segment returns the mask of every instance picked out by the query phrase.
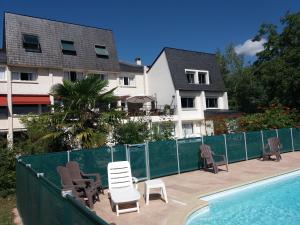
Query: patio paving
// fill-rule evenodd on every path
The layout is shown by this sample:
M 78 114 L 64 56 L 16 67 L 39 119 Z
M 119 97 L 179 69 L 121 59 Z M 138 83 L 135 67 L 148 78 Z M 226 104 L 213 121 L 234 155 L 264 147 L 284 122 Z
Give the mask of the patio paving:
M 300 152 L 283 153 L 281 162 L 269 161 L 261 161 L 256 159 L 252 160 L 229 164 L 229 172 L 221 171 L 217 174 L 215 174 L 201 170 L 194 171 L 176 175 L 160 178 L 165 182 L 169 203 L 167 204 L 156 195 L 150 196 L 150 204 L 146 206 L 143 198 L 140 199 L 140 213 L 135 212 L 123 214 L 117 217 L 115 212 L 113 212 L 108 197 L 107 192 L 100 196 L 101 201 L 95 204 L 94 212 L 108 222 L 117 225 L 152 225 L 181 224 L 183 215 L 193 208 L 192 204 L 205 205 L 203 201 L 197 199 L 197 197 L 222 190 L 263 179 L 300 168 Z M 142 197 L 144 192 L 144 182 L 139 183 L 139 190 Z

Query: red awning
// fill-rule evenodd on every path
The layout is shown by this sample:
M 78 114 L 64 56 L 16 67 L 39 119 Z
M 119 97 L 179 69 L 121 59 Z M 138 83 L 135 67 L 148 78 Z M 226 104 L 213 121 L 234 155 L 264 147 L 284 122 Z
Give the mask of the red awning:
M 12 98 L 12 102 L 14 105 L 18 105 L 23 104 L 28 105 L 33 104 L 31 105 L 39 104 L 43 104 L 47 105 L 51 104 L 49 95 L 13 95 Z M 7 106 L 7 96 L 2 96 L 4 95 L 0 96 L 0 106 Z
M 6 95 L 0 95 L 0 106 L 7 106 L 7 99 Z

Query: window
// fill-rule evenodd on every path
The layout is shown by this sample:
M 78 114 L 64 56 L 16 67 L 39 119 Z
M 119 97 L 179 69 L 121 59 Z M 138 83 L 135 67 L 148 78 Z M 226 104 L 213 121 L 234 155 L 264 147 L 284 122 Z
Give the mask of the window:
M 0 118 L 7 118 L 8 116 L 8 107 L 6 106 L 0 106 Z
M 39 110 L 38 105 L 13 105 L 13 114 L 20 115 L 25 115 L 30 113 L 37 114 L 38 114 Z
M 75 81 L 84 79 L 84 74 L 79 72 L 73 71 L 65 71 L 64 74 L 64 79 L 71 80 L 69 81 L 75 82 Z
M 100 77 L 98 78 L 103 81 L 104 80 L 108 80 L 108 76 L 105 74 L 92 74 L 92 75 Z
M 194 108 L 194 98 L 181 98 L 181 104 L 182 108 Z
M 188 137 L 192 135 L 193 133 L 193 123 L 183 123 L 182 126 L 183 133 L 185 137 Z
M 194 76 L 194 72 L 187 71 L 186 73 L 187 79 L 189 84 L 194 84 L 195 83 Z
M 66 55 L 76 55 L 76 51 L 74 46 L 74 42 L 73 41 L 69 41 L 61 40 L 62 53 Z
M 207 73 L 202 72 L 198 72 L 198 76 L 199 84 L 206 84 L 206 77 Z
M 5 69 L 5 68 L 0 67 L 0 81 L 3 80 L 1 81 L 6 80 Z
M 105 46 L 95 45 L 95 48 L 96 56 L 100 58 L 109 58 L 109 54 L 108 51 Z
M 206 108 L 218 108 L 218 98 L 216 97 L 210 97 L 206 98 Z
M 210 84 L 210 81 L 209 72 L 205 70 L 200 70 L 186 69 L 185 71 L 187 78 L 188 83 L 191 84 Z
M 38 36 L 35 35 L 23 34 L 23 46 L 27 52 L 41 52 L 41 49 Z
M 21 72 L 12 72 L 12 80 L 27 81 L 36 81 L 37 79 L 37 75 L 35 73 Z
M 119 81 L 121 86 L 135 86 L 135 77 L 133 76 L 121 76 Z

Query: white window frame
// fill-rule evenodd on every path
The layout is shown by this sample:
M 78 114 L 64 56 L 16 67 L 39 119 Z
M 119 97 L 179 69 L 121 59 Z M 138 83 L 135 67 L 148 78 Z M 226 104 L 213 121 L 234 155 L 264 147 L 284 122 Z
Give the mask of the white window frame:
M 203 83 L 199 83 L 199 73 L 204 73 L 206 74 L 205 79 L 205 85 L 209 85 L 210 83 L 209 75 L 209 71 L 207 70 L 201 70 L 189 69 L 185 69 L 185 74 L 187 75 L 189 73 L 194 73 L 194 84 L 202 84 L 203 86 Z M 191 84 L 193 83 L 188 83 Z
M 70 70 L 72 71 L 64 71 L 63 76 L 63 78 L 68 80 L 71 81 L 70 72 L 75 72 L 76 74 L 76 79 L 75 81 L 81 80 L 85 79 L 85 76 L 83 72 L 81 72 Z
M 136 87 L 136 80 L 135 75 L 120 75 L 119 78 L 119 85 L 123 87 Z M 124 78 L 128 78 L 128 84 L 127 86 L 124 82 Z
M 220 108 L 219 104 L 220 105 L 219 101 L 219 97 L 217 96 L 206 96 L 205 99 L 205 107 L 208 109 L 219 109 Z M 217 101 L 217 107 L 208 107 L 207 104 L 207 99 L 217 99 L 216 103 Z
M 7 81 L 6 70 L 6 68 L 4 67 L 0 67 L 0 73 L 1 75 L 3 69 L 3 77 L 2 79 L 0 75 L 0 81 Z
M 183 96 L 185 97 L 181 97 L 180 101 L 181 99 L 180 104 L 181 102 L 181 109 L 184 110 L 188 110 L 195 109 L 196 108 L 195 103 L 196 105 L 195 99 L 196 101 L 196 98 L 192 96 Z M 187 99 L 185 98 L 193 99 L 193 107 L 184 107 L 182 106 L 182 99 Z
M 194 126 L 193 122 L 186 122 L 188 123 L 184 122 L 186 123 L 182 123 L 182 131 L 184 135 L 184 137 L 189 137 L 193 135 L 194 133 Z M 191 128 L 191 133 L 187 133 L 186 130 L 189 129 Z
M 196 83 L 195 79 L 195 75 L 196 75 L 195 71 L 186 70 L 185 73 L 189 84 L 195 84 Z M 192 82 L 189 82 L 189 78 L 188 77 L 189 75 L 193 75 L 193 77 Z
M 27 72 L 13 71 L 11 72 L 12 80 L 12 81 L 23 82 L 36 82 L 38 78 L 38 74 L 34 72 Z M 21 80 L 21 73 L 24 73 L 31 74 L 31 79 L 29 80 Z

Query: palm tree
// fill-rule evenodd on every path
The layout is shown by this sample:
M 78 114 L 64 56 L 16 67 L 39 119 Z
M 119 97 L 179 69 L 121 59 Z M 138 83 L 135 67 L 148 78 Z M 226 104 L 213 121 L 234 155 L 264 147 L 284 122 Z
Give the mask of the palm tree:
M 118 120 L 121 116 L 113 110 L 109 109 L 109 104 L 117 100 L 113 93 L 115 89 L 107 90 L 106 89 L 108 82 L 100 79 L 97 75 L 90 75 L 85 79 L 74 82 L 64 79 L 62 84 L 57 84 L 52 87 L 50 93 L 55 99 L 60 100 L 54 106 L 54 113 L 49 114 L 54 126 L 53 132 L 47 134 L 42 138 L 54 138 L 64 136 L 63 140 L 68 143 L 72 148 L 93 147 L 104 144 L 106 139 L 107 133 L 109 132 L 106 118 L 111 118 L 106 115 L 113 115 L 112 118 Z

